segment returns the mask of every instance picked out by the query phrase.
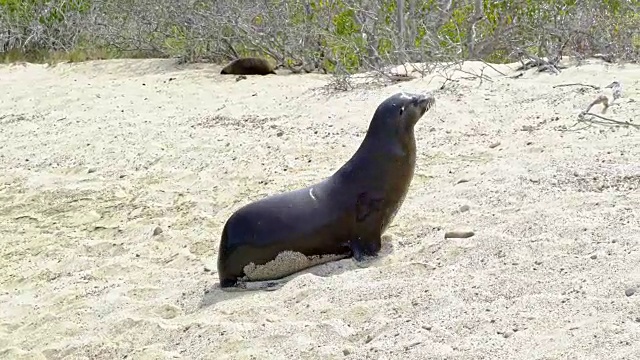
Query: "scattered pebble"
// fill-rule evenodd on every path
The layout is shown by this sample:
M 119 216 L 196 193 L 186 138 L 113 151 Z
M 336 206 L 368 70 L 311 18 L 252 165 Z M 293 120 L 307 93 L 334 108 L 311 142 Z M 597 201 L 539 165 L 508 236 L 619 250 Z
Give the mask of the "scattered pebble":
M 470 210 L 470 206 L 468 205 L 462 205 L 459 210 L 461 212 L 466 212 Z
M 428 331 L 431 331 L 432 330 L 432 326 L 430 325 L 423 325 L 422 328 Z
M 497 147 L 502 143 L 498 142 L 495 142 L 491 144 L 490 143 L 489 148 L 493 148 L 492 149 Z
M 592 259 L 597 259 L 597 254 L 593 254 L 589 257 Z
M 160 235 L 163 231 L 158 225 L 154 230 L 153 232 L 153 236 L 155 236 Z
M 284 135 L 284 132 L 282 131 L 278 131 L 276 134 L 277 137 L 280 137 Z
M 511 331 L 507 331 L 502 334 L 504 338 L 508 338 L 512 336 L 515 333 Z
M 373 340 L 373 336 L 371 335 L 367 335 L 366 340 L 365 338 L 365 343 L 368 343 L 372 341 Z
M 445 232 L 444 239 L 450 238 L 468 238 L 473 236 L 476 234 L 472 231 L 453 230 L 455 231 L 451 231 Z
M 86 171 L 89 173 L 94 173 L 98 170 L 95 168 L 90 168 Z
M 470 180 L 466 178 L 462 178 L 460 179 L 456 182 L 456 186 L 458 184 L 469 182 Z
M 629 288 L 625 290 L 625 295 L 629 297 L 635 294 L 637 290 L 636 288 L 632 287 Z
M 352 353 L 351 352 L 351 351 L 347 349 L 343 349 L 343 354 L 346 356 Z

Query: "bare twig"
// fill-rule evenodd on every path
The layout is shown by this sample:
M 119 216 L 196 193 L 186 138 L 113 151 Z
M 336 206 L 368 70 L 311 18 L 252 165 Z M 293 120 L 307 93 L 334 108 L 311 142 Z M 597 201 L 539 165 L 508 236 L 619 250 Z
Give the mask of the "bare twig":
M 567 84 L 562 84 L 554 85 L 553 88 L 565 87 L 572 86 L 577 86 L 590 87 L 597 90 L 601 88 L 600 87 L 593 85 L 578 83 L 569 83 Z
M 616 126 L 626 126 L 635 128 L 640 130 L 640 125 L 636 124 L 626 121 L 620 121 L 604 117 L 600 115 L 588 112 L 581 112 L 578 118 L 578 122 L 586 122 L 603 125 Z M 585 118 L 586 115 L 595 117 L 600 119 L 604 121 L 599 121 Z

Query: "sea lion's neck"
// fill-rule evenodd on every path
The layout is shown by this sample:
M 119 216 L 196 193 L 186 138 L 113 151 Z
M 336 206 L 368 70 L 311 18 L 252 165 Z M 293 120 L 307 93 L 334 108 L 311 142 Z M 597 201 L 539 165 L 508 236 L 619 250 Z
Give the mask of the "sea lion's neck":
M 336 171 L 336 175 L 349 177 L 356 176 L 372 176 L 391 167 L 399 167 L 409 166 L 412 170 L 415 165 L 416 155 L 416 144 L 413 132 L 406 133 L 399 136 L 396 134 L 386 134 L 379 132 L 368 132 L 362 142 L 360 146 L 352 156 L 340 169 Z M 363 162 L 375 161 L 373 162 L 383 161 L 376 165 L 367 167 L 362 166 Z
M 375 153 L 389 156 L 408 157 L 415 157 L 416 145 L 413 129 L 406 131 L 398 129 L 378 129 L 375 131 L 368 131 L 361 145 L 354 156 L 361 152 L 366 153 Z

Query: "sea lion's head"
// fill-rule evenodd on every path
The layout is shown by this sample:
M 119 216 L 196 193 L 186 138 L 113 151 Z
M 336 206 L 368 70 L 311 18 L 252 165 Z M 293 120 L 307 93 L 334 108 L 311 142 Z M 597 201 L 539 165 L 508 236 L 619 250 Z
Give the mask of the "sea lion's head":
M 429 94 L 420 94 L 401 92 L 393 95 L 384 100 L 378 107 L 375 112 L 370 125 L 370 131 L 380 131 L 388 135 L 393 133 L 400 134 L 412 133 L 415 125 L 418 121 L 435 103 L 435 99 L 433 95 Z

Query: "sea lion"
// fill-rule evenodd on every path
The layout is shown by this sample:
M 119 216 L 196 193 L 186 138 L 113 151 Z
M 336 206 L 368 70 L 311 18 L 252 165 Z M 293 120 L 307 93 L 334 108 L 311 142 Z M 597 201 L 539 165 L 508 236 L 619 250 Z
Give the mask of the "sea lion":
M 351 256 L 360 263 L 367 256 L 376 256 L 381 248 L 381 237 L 395 216 L 406 195 L 413 176 L 416 159 L 416 146 L 414 134 L 414 125 L 435 103 L 434 96 L 406 93 L 398 93 L 384 100 L 376 109 L 363 141 L 351 159 L 328 178 L 309 187 L 271 196 L 243 206 L 229 217 L 222 230 L 217 262 L 220 287 L 226 288 L 238 285 L 238 281 L 246 281 L 245 266 L 254 267 L 273 261 L 281 253 L 296 252 L 308 257 L 335 255 Z M 278 274 L 273 274 L 269 280 L 275 280 L 299 271 L 290 269 Z
M 260 75 L 275 74 L 275 66 L 267 60 L 262 58 L 250 57 L 239 58 L 229 63 L 221 70 L 220 74 L 245 75 Z

